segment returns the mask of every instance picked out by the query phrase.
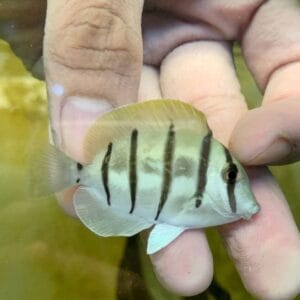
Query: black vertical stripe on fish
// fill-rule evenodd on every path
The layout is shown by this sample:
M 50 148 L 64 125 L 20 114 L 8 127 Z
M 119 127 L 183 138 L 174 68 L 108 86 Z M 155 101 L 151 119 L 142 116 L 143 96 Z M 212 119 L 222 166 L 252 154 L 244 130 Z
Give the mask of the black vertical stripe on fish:
M 77 169 L 78 173 L 79 173 L 81 173 L 79 172 L 83 169 L 83 165 L 81 163 L 77 162 Z M 78 175 L 78 176 L 76 180 L 76 183 L 79 183 L 80 181 L 80 174 L 79 174 Z
M 82 164 L 78 162 L 77 165 L 77 170 L 80 171 L 82 170 L 83 166 Z
M 232 184 L 233 183 L 228 183 L 227 186 L 227 192 L 229 200 L 230 207 L 232 212 L 235 213 L 236 211 L 236 201 L 234 193 L 235 184 L 234 183 Z
M 109 164 L 112 151 L 112 148 L 113 144 L 111 143 L 109 143 L 106 154 L 105 155 L 103 159 L 101 168 L 102 178 L 103 185 L 106 193 L 107 199 L 107 204 L 110 205 L 111 205 L 110 198 L 110 193 L 108 184 L 109 182 Z
M 227 163 L 232 164 L 233 162 L 231 155 L 228 149 L 224 147 L 224 150 Z
M 202 142 L 201 145 L 199 161 L 197 184 L 197 188 L 195 194 L 195 199 L 196 197 L 195 205 L 197 209 L 201 204 L 203 195 L 205 188 L 207 181 L 207 174 L 209 159 L 211 145 L 211 141 L 212 133 L 210 129 L 209 131 L 205 137 L 204 137 Z
M 155 215 L 155 220 L 157 220 L 166 201 L 168 197 L 169 192 L 172 179 L 172 173 L 173 161 L 175 146 L 175 136 L 174 125 L 172 122 L 171 124 L 168 131 L 167 139 L 164 151 L 164 161 L 163 180 L 161 194 L 156 216 Z
M 232 212 L 235 213 L 236 211 L 236 200 L 234 192 L 235 186 L 235 182 L 236 182 L 235 178 L 230 178 L 230 175 L 228 179 L 227 177 L 227 191 L 229 202 L 230 207 Z M 226 160 L 229 165 L 228 170 L 228 174 L 229 176 L 230 172 L 238 172 L 238 170 L 236 166 L 233 162 L 232 157 L 229 151 L 224 146 L 225 157 L 226 155 Z
M 131 208 L 129 213 L 131 213 L 134 211 L 136 199 L 136 195 L 137 177 L 137 155 L 138 131 L 139 130 L 135 129 L 132 131 L 131 138 L 130 150 L 129 167 L 129 174 L 130 188 L 131 204 Z

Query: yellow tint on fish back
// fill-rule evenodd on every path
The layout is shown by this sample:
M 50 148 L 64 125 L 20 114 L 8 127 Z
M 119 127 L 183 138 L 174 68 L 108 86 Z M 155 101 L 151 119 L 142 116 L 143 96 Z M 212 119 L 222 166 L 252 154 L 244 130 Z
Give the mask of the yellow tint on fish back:
M 205 115 L 189 104 L 183 102 L 178 100 L 164 99 L 158 100 L 151 100 L 139 103 L 135 103 L 120 107 L 98 118 L 94 124 L 89 130 L 86 137 L 84 145 L 84 153 L 87 161 L 92 161 L 101 150 L 106 149 L 108 144 L 120 139 L 132 132 L 135 129 L 149 132 L 158 130 L 163 132 L 167 132 L 172 122 L 178 130 L 182 128 L 205 134 L 209 131 L 207 124 Z

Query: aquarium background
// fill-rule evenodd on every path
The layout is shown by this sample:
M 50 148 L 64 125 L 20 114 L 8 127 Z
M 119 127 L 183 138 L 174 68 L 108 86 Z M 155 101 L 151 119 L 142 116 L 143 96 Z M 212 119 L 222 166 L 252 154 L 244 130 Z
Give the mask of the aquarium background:
M 48 119 L 45 83 L 33 77 L 25 68 L 20 59 L 16 57 L 7 43 L 0 40 L 0 246 L 0 299 L 10 300 L 63 299 L 81 300 L 96 299 L 164 300 L 187 299 L 253 299 L 243 287 L 215 229 L 206 230 L 214 257 L 215 277 L 210 289 L 201 295 L 187 298 L 177 297 L 164 290 L 156 280 L 148 258 L 145 254 L 143 242 L 137 237 L 129 239 L 119 238 L 99 238 L 87 229 L 77 220 L 65 214 L 58 205 L 54 197 L 39 199 L 33 199 L 27 196 L 26 185 L 28 174 L 26 167 L 26 154 L 48 140 Z M 272 168 L 272 172 L 278 180 L 288 200 L 299 227 L 300 223 L 300 163 Z M 250 109 L 260 104 L 261 96 L 246 68 L 241 56 L 240 50 L 237 45 L 234 50 L 236 65 L 239 78 Z

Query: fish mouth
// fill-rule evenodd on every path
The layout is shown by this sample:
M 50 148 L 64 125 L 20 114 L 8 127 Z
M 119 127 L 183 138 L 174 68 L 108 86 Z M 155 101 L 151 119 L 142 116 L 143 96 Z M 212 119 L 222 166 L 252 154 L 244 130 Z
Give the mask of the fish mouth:
M 259 204 L 256 203 L 252 205 L 247 211 L 247 212 L 242 215 L 242 218 L 246 220 L 252 219 L 251 218 L 252 216 L 260 211 L 260 207 Z

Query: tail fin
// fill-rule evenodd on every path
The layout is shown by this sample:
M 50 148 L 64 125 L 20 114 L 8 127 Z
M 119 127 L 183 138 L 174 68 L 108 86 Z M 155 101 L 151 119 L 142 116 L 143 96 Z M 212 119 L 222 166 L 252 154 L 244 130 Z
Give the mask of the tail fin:
M 47 146 L 43 146 L 43 147 L 37 154 L 35 150 L 34 153 L 30 153 L 28 161 L 29 177 L 28 183 L 29 195 L 38 197 L 42 196 L 46 196 L 63 190 L 67 188 L 76 184 L 77 174 L 76 162 L 67 156 L 61 151 L 52 145 L 48 144 Z

